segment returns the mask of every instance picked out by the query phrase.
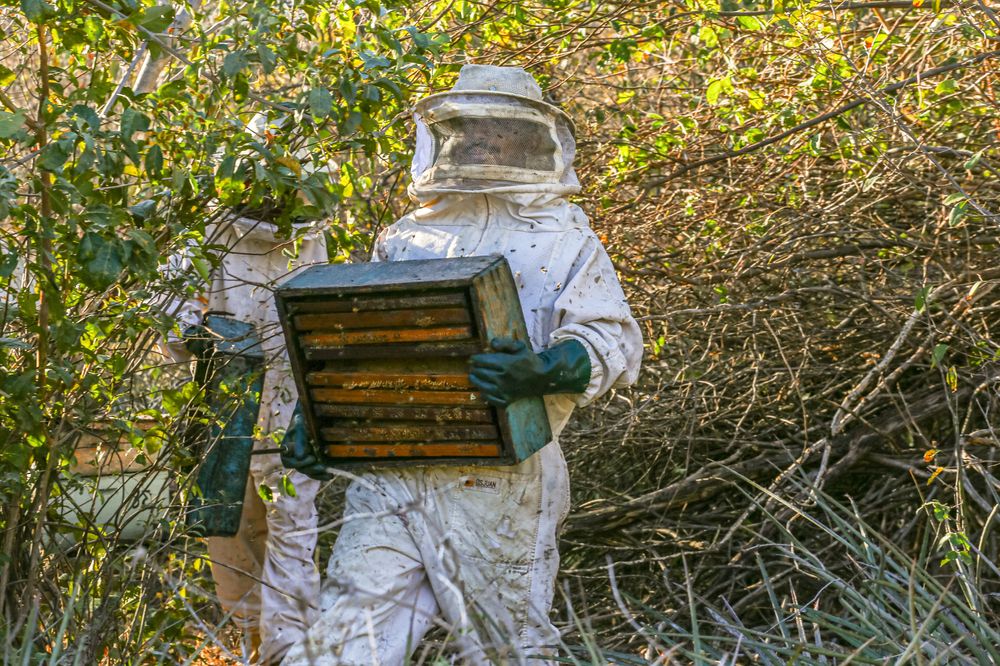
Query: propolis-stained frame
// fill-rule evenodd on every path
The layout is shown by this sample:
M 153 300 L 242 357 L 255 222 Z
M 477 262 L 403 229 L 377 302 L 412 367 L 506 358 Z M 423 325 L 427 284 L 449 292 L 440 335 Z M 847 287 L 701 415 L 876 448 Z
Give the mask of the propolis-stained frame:
M 446 464 L 509 465 L 525 459 L 552 439 L 544 404 L 540 398 L 523 399 L 503 409 L 489 405 L 468 382 L 468 356 L 486 350 L 494 336 L 529 341 L 514 281 L 507 260 L 497 256 L 360 264 L 333 264 L 308 268 L 278 287 L 275 298 L 310 436 L 331 466 L 349 469 L 391 465 Z

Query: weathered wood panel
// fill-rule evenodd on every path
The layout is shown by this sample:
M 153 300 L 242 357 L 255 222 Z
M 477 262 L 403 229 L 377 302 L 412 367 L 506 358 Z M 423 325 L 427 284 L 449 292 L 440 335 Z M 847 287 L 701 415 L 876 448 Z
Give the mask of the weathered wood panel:
M 468 359 L 451 357 L 419 358 L 404 358 L 347 359 L 327 362 L 323 367 L 323 371 L 337 372 L 353 372 L 379 374 L 468 374 Z
M 397 343 L 455 341 L 471 340 L 473 330 L 468 326 L 452 326 L 438 328 L 416 329 L 355 330 L 340 332 L 319 332 L 302 335 L 301 340 L 305 347 L 325 348 L 358 345 Z
M 384 442 L 389 443 L 438 441 L 491 440 L 499 440 L 499 430 L 493 425 L 470 426 L 464 425 L 459 426 L 438 424 L 422 425 L 405 424 L 376 426 L 369 425 L 357 426 L 343 426 L 320 428 L 324 441 L 342 443 L 373 442 Z
M 292 301 L 289 305 L 289 313 L 293 315 L 303 315 L 309 313 L 343 313 L 394 310 L 458 307 L 467 308 L 468 304 L 465 290 L 427 294 L 415 294 L 404 296 L 357 296 L 333 295 L 317 301 L 315 296 L 308 299 Z
M 322 417 L 355 419 L 376 420 L 427 421 L 438 423 L 491 423 L 494 419 L 491 406 L 485 403 L 477 406 L 461 407 L 439 407 L 360 405 L 354 405 L 319 403 L 315 404 L 316 413 Z
M 138 472 L 146 469 L 150 466 L 149 455 L 137 449 L 126 446 L 120 448 L 103 446 L 105 447 L 79 447 L 74 449 L 69 471 L 82 476 L 94 476 Z
M 443 458 L 469 456 L 467 457 L 498 457 L 501 452 L 501 445 L 497 443 L 478 443 L 462 444 L 450 442 L 446 443 L 399 444 L 327 445 L 323 448 L 328 456 L 335 459 L 342 458 Z
M 383 359 L 388 357 L 405 358 L 467 357 L 484 350 L 480 342 L 444 342 L 440 343 L 426 342 L 424 343 L 396 344 L 391 346 L 381 345 L 351 345 L 340 347 L 303 347 L 302 351 L 306 360 L 313 361 L 348 359 Z
M 335 313 L 331 314 L 315 314 L 294 316 L 294 326 L 300 331 L 309 331 L 318 329 L 335 330 L 394 328 L 423 328 L 470 323 L 470 316 L 465 308 L 448 308 Z
M 432 289 L 465 288 L 474 276 L 491 268 L 499 259 L 494 256 L 481 256 L 456 259 L 439 259 L 360 264 L 332 264 L 312 267 L 299 273 L 281 286 L 281 291 L 285 297 L 314 297 L 318 295 L 361 295 L 375 293 L 389 294 L 394 291 L 418 291 Z
M 329 388 L 315 388 L 310 390 L 310 396 L 315 402 L 345 404 L 404 405 L 440 405 L 444 406 L 459 405 L 486 404 L 480 393 L 469 391 L 423 391 L 403 392 L 395 390 L 364 390 Z
M 352 389 L 387 389 L 404 390 L 409 389 L 432 390 L 446 390 L 450 389 L 473 390 L 467 373 L 455 374 L 433 373 L 400 373 L 345 372 L 323 371 L 307 374 L 306 381 L 310 386 L 331 387 L 338 387 Z
M 530 347 L 531 343 L 523 318 L 515 284 L 508 265 L 505 261 L 497 266 L 476 276 L 473 281 L 472 298 L 482 337 L 488 341 L 498 337 L 506 337 L 524 342 Z M 504 440 L 510 443 L 517 460 L 524 460 L 551 440 L 551 432 L 546 410 L 542 398 L 517 401 L 499 410 L 499 425 L 504 435 Z

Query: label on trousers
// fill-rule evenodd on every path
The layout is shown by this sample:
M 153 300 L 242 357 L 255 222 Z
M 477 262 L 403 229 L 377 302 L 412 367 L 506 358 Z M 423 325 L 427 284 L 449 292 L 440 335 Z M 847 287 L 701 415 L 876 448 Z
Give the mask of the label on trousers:
M 500 494 L 500 479 L 494 477 L 478 476 L 470 476 L 463 479 L 463 488 L 466 490 L 496 494 Z

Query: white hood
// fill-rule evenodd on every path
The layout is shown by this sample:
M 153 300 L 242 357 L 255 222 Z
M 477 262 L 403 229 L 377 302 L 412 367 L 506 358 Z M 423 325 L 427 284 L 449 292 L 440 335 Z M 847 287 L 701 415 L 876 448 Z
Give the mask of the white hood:
M 530 75 L 520 68 L 467 65 L 461 71 L 458 82 L 451 91 L 428 96 L 415 103 L 413 116 L 416 128 L 416 145 L 411 167 L 412 183 L 408 190 L 413 199 L 424 205 L 442 194 L 506 194 L 549 195 L 555 198 L 579 192 L 580 186 L 573 165 L 576 148 L 573 123 L 563 111 L 543 101 L 541 91 Z

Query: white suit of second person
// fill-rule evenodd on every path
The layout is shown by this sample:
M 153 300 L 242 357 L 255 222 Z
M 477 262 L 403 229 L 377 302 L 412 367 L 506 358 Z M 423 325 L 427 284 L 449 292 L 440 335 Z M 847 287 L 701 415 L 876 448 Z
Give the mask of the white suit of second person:
M 465 65 L 453 90 L 420 100 L 415 109 L 417 140 L 410 193 L 420 207 L 385 230 L 377 239 L 373 261 L 393 261 L 500 254 L 509 260 L 535 353 L 566 340 L 578 340 L 587 350 L 591 367 L 590 383 L 582 394 L 544 397 L 554 440 L 527 460 L 515 466 L 395 468 L 363 475 L 348 488 L 343 526 L 331 556 L 321 598 L 321 615 L 304 640 L 289 651 L 282 666 L 402 665 L 438 617 L 457 639 L 463 663 L 540 663 L 559 645 L 559 635 L 549 618 L 559 560 L 556 537 L 569 510 L 569 479 L 558 437 L 576 406 L 584 406 L 613 387 L 631 384 L 638 374 L 643 342 L 612 265 L 582 210 L 562 197 L 580 190 L 572 165 L 575 148 L 572 123 L 560 110 L 544 102 L 534 79 L 522 69 Z
M 260 638 L 259 656 L 263 664 L 275 663 L 291 644 L 299 641 L 316 616 L 320 582 L 314 559 L 317 519 L 315 500 L 320 482 L 283 467 L 278 454 L 253 455 L 239 532 L 235 536 L 206 538 L 219 603 L 245 631 Z M 174 306 L 180 331 L 201 323 L 204 312 L 218 313 L 254 325 L 267 358 L 257 428 L 261 435 L 254 448 L 275 448 L 272 432 L 287 429 L 297 397 L 273 297 L 274 286 L 306 266 L 329 261 L 322 228 L 295 224 L 295 241 L 277 236 L 275 225 L 243 217 L 231 216 L 207 229 L 208 242 L 226 249 L 204 292 Z M 172 338 L 169 347 L 177 358 L 190 358 L 179 338 Z M 294 498 L 282 492 L 281 476 L 288 474 L 296 490 Z M 275 501 L 263 503 L 256 490 L 263 484 L 273 491 Z M 292 259 L 288 253 L 297 244 L 299 249 Z

